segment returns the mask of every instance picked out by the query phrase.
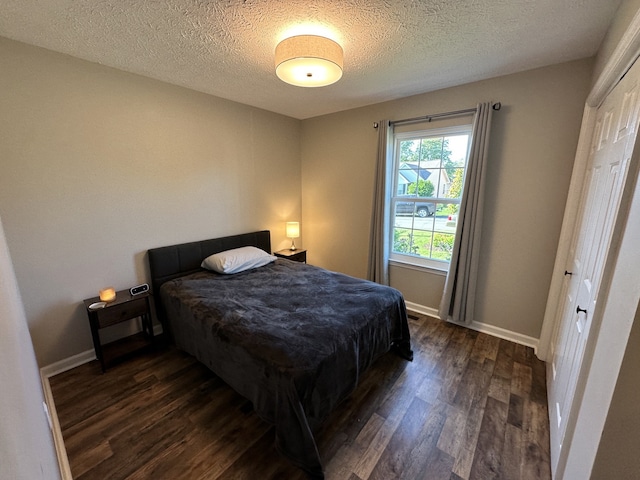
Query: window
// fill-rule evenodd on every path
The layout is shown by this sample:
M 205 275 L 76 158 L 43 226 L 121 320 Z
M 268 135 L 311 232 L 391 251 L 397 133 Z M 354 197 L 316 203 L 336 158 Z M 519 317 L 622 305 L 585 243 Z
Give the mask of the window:
M 457 224 L 457 220 L 468 156 L 471 132 L 471 125 L 397 133 L 394 138 L 393 179 L 392 195 L 390 199 L 391 260 L 443 270 L 447 270 L 451 257 Z

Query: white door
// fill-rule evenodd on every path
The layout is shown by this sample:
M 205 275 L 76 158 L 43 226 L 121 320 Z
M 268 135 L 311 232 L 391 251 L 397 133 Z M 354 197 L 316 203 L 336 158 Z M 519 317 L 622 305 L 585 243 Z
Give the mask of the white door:
M 553 351 L 552 372 L 548 395 L 550 422 L 552 471 L 555 473 L 574 399 L 599 288 L 617 214 L 637 131 L 639 98 L 640 62 L 636 63 L 608 96 L 598 110 L 589 159 L 584 183 L 579 216 L 569 254 L 570 264 L 565 275 L 565 295 L 562 306 L 562 315 Z

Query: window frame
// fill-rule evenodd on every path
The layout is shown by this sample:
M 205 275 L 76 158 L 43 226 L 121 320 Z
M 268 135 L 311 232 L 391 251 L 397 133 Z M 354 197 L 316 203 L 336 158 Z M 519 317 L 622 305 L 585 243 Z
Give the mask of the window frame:
M 388 229 L 389 249 L 389 264 L 422 270 L 430 270 L 438 272 L 448 272 L 450 261 L 423 257 L 418 255 L 407 253 L 393 252 L 396 211 L 395 205 L 398 201 L 407 202 L 424 202 L 425 197 L 417 197 L 413 199 L 409 199 L 398 194 L 398 178 L 400 171 L 400 142 L 408 140 L 418 140 L 426 138 L 462 135 L 468 135 L 467 149 L 464 167 L 463 185 L 466 176 L 472 140 L 472 123 L 466 124 L 432 128 L 422 128 L 408 131 L 394 132 L 391 165 L 391 187 L 389 191 L 389 195 L 386 199 L 389 215 Z M 460 204 L 460 198 L 456 199 L 443 197 L 426 197 L 435 204 Z M 435 232 L 432 227 L 431 232 Z M 457 230 L 453 235 L 457 235 Z

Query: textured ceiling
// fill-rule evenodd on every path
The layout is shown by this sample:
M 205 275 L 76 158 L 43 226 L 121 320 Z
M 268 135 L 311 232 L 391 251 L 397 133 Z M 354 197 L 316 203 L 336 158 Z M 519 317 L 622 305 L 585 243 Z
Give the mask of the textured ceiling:
M 301 119 L 543 66 L 594 55 L 621 0 L 259 0 L 0 0 L 0 35 L 9 38 Z M 275 76 L 274 53 L 277 42 L 289 36 L 302 33 L 321 34 L 338 41 L 344 48 L 344 76 L 337 84 L 311 89 L 286 85 Z

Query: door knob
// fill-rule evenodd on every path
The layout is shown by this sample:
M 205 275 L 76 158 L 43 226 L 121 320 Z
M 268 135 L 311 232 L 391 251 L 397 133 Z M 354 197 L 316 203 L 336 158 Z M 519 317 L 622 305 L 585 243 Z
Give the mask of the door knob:
M 566 270 L 565 269 L 564 275 L 567 276 L 565 275 L 570 275 L 570 277 L 573 273 Z
M 576 309 L 576 314 L 579 314 L 581 312 L 585 313 L 585 315 L 587 314 L 587 310 L 585 309 L 581 309 L 579 305 L 578 305 Z

